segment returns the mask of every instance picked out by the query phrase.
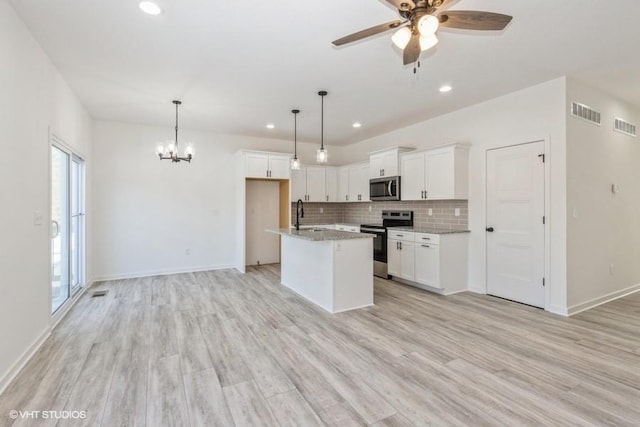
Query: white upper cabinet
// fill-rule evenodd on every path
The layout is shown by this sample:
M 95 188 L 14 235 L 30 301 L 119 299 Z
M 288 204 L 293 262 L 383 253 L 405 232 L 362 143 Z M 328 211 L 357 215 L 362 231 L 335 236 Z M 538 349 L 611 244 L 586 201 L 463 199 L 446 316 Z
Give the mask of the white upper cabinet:
M 462 144 L 452 144 L 418 152 L 408 153 L 401 155 L 401 194 L 402 200 L 441 200 L 468 199 L 468 158 L 469 146 Z
M 339 168 L 338 169 L 338 201 L 343 202 L 349 202 L 349 167 L 344 166 Z
M 423 152 L 418 153 L 414 153 L 406 154 L 401 157 L 401 200 L 424 200 L 425 176 L 425 156 Z
M 298 170 L 291 170 L 291 201 L 295 203 L 298 199 L 305 201 L 306 199 L 306 167 L 302 167 Z
M 338 169 L 333 167 L 326 167 L 326 202 L 339 202 L 338 189 Z
M 311 202 L 322 202 L 326 201 L 326 167 L 312 167 L 310 166 L 306 168 L 306 181 L 307 197 L 306 201 Z
M 410 149 L 402 147 L 398 147 L 392 149 L 376 152 L 370 154 L 370 163 L 369 178 L 374 179 L 374 178 L 398 176 L 399 174 L 399 170 L 400 154 L 404 152 L 410 151 Z
M 245 177 L 250 178 L 281 179 L 290 179 L 290 155 L 274 153 L 252 152 L 244 152 L 245 160 Z
M 276 179 L 290 179 L 290 155 L 269 155 L 269 178 Z
M 360 202 L 369 201 L 369 163 L 362 163 L 348 166 L 348 202 Z
M 329 196 L 327 189 L 327 171 L 331 168 L 312 166 L 301 166 L 300 170 L 293 170 L 291 180 L 291 201 L 295 202 L 299 199 L 308 202 L 326 202 Z M 335 197 L 336 188 L 333 192 L 333 197 Z

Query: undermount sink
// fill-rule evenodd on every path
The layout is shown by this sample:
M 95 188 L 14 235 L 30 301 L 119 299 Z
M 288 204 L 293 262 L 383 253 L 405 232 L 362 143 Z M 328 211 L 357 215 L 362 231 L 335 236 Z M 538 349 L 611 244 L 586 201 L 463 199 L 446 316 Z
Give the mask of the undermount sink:
M 326 231 L 326 229 L 322 228 L 321 228 L 309 228 L 311 229 L 306 229 L 303 231 L 318 232 Z

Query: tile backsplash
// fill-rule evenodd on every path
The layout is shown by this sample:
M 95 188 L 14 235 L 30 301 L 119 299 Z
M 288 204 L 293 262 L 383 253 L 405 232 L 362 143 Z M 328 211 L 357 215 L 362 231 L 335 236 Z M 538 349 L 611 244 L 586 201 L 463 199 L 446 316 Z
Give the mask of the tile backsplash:
M 300 224 L 347 223 L 364 224 L 369 223 L 373 224 L 380 223 L 382 210 L 410 210 L 414 212 L 414 225 L 424 227 L 430 227 L 457 230 L 468 230 L 468 200 L 447 200 L 444 201 L 381 202 L 357 203 L 308 203 L 304 204 L 305 218 L 301 219 Z M 295 222 L 295 203 L 292 203 L 292 222 Z M 460 216 L 455 216 L 455 208 L 460 209 Z M 428 214 L 430 208 L 432 216 Z

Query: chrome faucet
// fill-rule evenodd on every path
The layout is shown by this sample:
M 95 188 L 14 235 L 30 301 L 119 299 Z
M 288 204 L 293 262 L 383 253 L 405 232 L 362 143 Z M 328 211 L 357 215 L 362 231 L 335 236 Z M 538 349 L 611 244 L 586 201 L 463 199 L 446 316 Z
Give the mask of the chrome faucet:
M 304 218 L 304 212 L 303 201 L 299 198 L 296 203 L 296 220 L 295 227 L 298 232 L 300 228 L 299 220 L 300 218 Z

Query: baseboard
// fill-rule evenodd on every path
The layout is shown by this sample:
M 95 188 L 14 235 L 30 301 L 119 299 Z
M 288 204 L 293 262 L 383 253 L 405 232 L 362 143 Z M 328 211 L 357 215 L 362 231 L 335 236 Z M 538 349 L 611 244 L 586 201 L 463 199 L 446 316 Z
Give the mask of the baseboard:
M 568 308 L 568 316 L 572 316 L 579 313 L 609 302 L 618 299 L 636 292 L 640 291 L 640 284 L 637 284 L 622 290 L 613 292 L 597 298 L 578 304 L 572 306 Z
M 48 326 L 40 335 L 8 370 L 0 380 L 0 395 L 2 395 L 8 386 L 16 377 L 51 334 L 52 328 Z
M 566 317 L 570 316 L 569 315 L 568 309 L 566 307 L 554 305 L 551 305 L 545 310 L 551 313 Z
M 187 267 L 180 269 L 172 269 L 148 271 L 136 272 L 112 275 L 99 276 L 94 278 L 94 282 L 115 280 L 129 279 L 156 276 L 160 276 L 193 272 L 233 269 L 237 267 L 231 265 L 213 265 L 211 266 Z
M 467 290 L 467 291 L 479 294 L 485 294 L 487 293 L 485 287 L 481 288 L 469 286 L 469 287 Z

